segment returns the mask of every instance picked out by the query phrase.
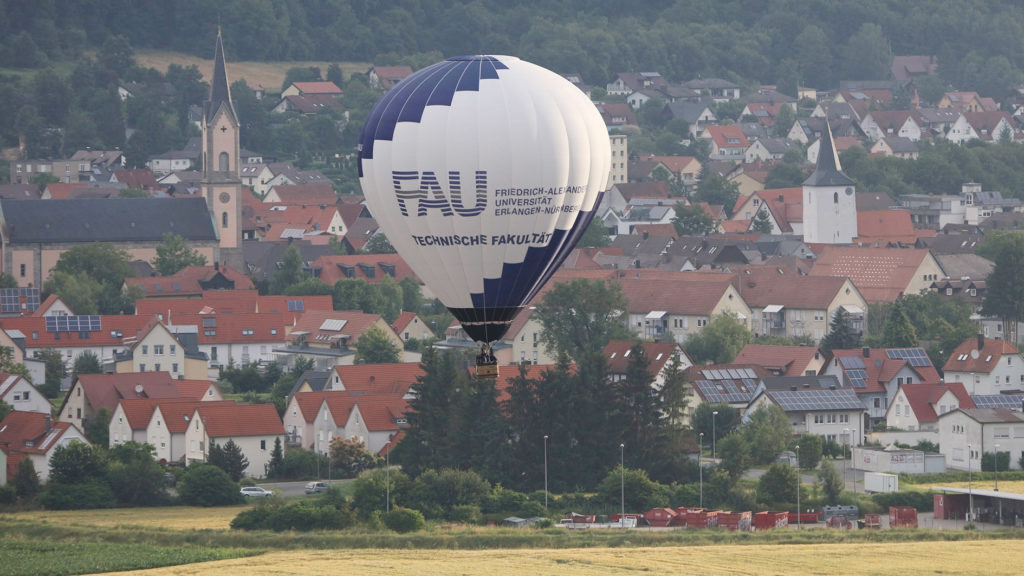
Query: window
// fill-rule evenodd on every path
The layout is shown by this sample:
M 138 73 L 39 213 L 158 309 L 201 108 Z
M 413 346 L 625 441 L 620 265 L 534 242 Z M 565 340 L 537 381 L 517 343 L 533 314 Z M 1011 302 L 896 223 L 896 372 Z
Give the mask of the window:
M 219 171 L 225 172 L 229 170 L 229 156 L 227 152 L 221 152 L 219 155 Z
M 20 276 L 25 278 L 26 274 L 26 264 L 22 263 L 21 265 L 20 263 Z
M 148 345 L 142 345 L 142 353 L 143 355 L 147 355 L 148 353 Z
M 154 371 L 158 372 L 161 371 L 161 364 L 157 363 L 154 366 Z
M 172 363 L 172 372 L 174 373 L 178 373 L 179 371 L 179 365 L 176 363 Z
M 173 344 L 169 346 L 169 352 L 171 355 L 175 355 L 176 353 L 176 345 L 173 345 Z
M 266 441 L 265 439 L 260 441 L 260 450 L 266 451 Z
M 838 196 L 838 192 L 834 192 L 834 203 L 837 204 L 838 204 L 839 197 Z
M 211 359 L 213 360 L 217 360 L 217 347 L 215 346 L 211 348 Z
M 222 228 L 227 228 L 228 226 L 228 213 L 223 211 L 222 216 Z
M 880 408 L 881 406 L 881 399 L 879 398 L 874 398 L 874 407 L 876 408 Z
M 897 404 L 896 403 L 895 410 L 895 414 L 896 416 L 900 416 L 901 414 L 901 405 Z
M 145 372 L 146 370 L 146 364 L 142 363 L 140 366 L 139 371 L 141 372 Z

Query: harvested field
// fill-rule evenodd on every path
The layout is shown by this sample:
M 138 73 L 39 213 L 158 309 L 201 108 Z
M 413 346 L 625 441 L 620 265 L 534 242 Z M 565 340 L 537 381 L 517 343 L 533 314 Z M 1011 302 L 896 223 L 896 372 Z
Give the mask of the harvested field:
M 250 506 L 240 506 L 209 508 L 179 506 L 181 507 L 165 507 L 76 511 L 54 511 L 42 510 L 18 513 L 16 517 L 20 519 L 54 524 L 91 525 L 103 527 L 130 526 L 138 526 L 176 530 L 201 529 L 228 530 L 232 519 Z
M 1014 541 L 946 542 L 724 546 L 594 549 L 455 551 L 427 550 L 354 550 L 274 552 L 254 557 L 148 570 L 130 573 L 151 576 L 187 574 L 196 575 L 250 576 L 292 574 L 313 575 L 333 575 L 341 572 L 372 576 L 411 574 L 422 576 L 459 574 L 469 576 L 502 575 L 600 576 L 637 573 L 723 575 L 854 575 L 903 576 L 907 574 L 955 574 L 1018 575 L 1024 558 L 1024 548 Z

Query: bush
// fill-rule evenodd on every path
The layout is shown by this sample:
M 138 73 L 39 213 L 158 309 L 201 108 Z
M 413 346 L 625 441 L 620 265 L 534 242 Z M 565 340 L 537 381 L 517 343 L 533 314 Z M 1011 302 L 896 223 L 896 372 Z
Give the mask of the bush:
M 264 530 L 269 529 L 269 519 L 274 510 L 275 506 L 269 505 L 266 501 L 261 504 L 240 513 L 231 521 L 230 525 L 231 529 L 242 530 Z
M 481 511 L 479 506 L 473 505 L 459 505 L 453 507 L 449 512 L 448 519 L 453 522 L 468 524 L 479 524 L 481 520 Z
M 427 525 L 422 513 L 416 510 L 407 508 L 396 508 L 382 515 L 382 521 L 387 528 L 398 533 L 407 533 L 423 529 Z
M 184 504 L 204 507 L 230 505 L 242 503 L 245 499 L 239 492 L 238 485 L 234 483 L 226 473 L 218 467 L 207 464 L 194 464 L 189 466 L 179 479 L 178 484 L 178 492 L 181 500 Z
M 445 510 L 460 505 L 482 505 L 491 494 L 491 485 L 475 472 L 450 469 L 445 469 L 439 472 L 432 470 L 426 470 L 412 482 L 406 504 L 417 508 L 430 517 L 442 517 Z M 436 514 L 434 510 L 439 510 L 441 514 Z
M 6 484 L 4 485 L 0 485 L 0 504 L 5 505 L 9 505 L 15 503 L 17 496 L 14 486 L 10 484 Z
M 284 506 L 271 513 L 268 522 L 270 528 L 275 531 L 281 531 L 292 530 L 305 531 L 327 529 L 341 529 L 352 525 L 354 517 L 349 509 L 346 515 L 333 506 L 323 506 L 309 500 L 296 503 Z
M 111 508 L 115 506 L 116 498 L 110 486 L 98 479 L 85 482 L 73 484 L 49 482 L 39 496 L 38 501 L 44 508 L 52 510 L 65 510 Z
M 883 510 L 887 510 L 890 506 L 907 506 L 915 508 L 920 512 L 929 511 L 933 511 L 934 507 L 934 503 L 933 494 L 929 492 L 904 491 L 876 494 L 872 498 Z

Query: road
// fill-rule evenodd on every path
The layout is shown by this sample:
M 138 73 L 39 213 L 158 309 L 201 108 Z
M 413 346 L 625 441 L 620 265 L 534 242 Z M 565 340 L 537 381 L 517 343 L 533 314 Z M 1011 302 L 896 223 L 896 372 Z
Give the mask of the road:
M 296 482 L 272 482 L 258 484 L 262 487 L 277 492 L 284 497 L 292 497 L 305 495 L 304 489 L 307 481 L 298 481 Z M 340 484 L 351 481 L 347 479 L 342 480 L 320 480 L 332 485 Z

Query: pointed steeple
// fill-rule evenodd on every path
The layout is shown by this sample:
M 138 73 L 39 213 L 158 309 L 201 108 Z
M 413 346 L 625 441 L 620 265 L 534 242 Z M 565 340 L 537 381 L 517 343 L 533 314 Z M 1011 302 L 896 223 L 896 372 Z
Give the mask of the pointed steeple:
M 803 184 L 805 186 L 853 186 L 855 183 L 841 171 L 841 167 L 837 151 L 834 144 L 829 123 L 826 118 L 825 126 L 820 141 L 816 168 Z
M 210 96 L 206 104 L 206 119 L 208 122 L 224 103 L 234 119 L 235 115 L 230 95 L 230 88 L 227 77 L 225 57 L 221 32 L 218 26 L 213 69 L 213 74 L 210 87 Z

